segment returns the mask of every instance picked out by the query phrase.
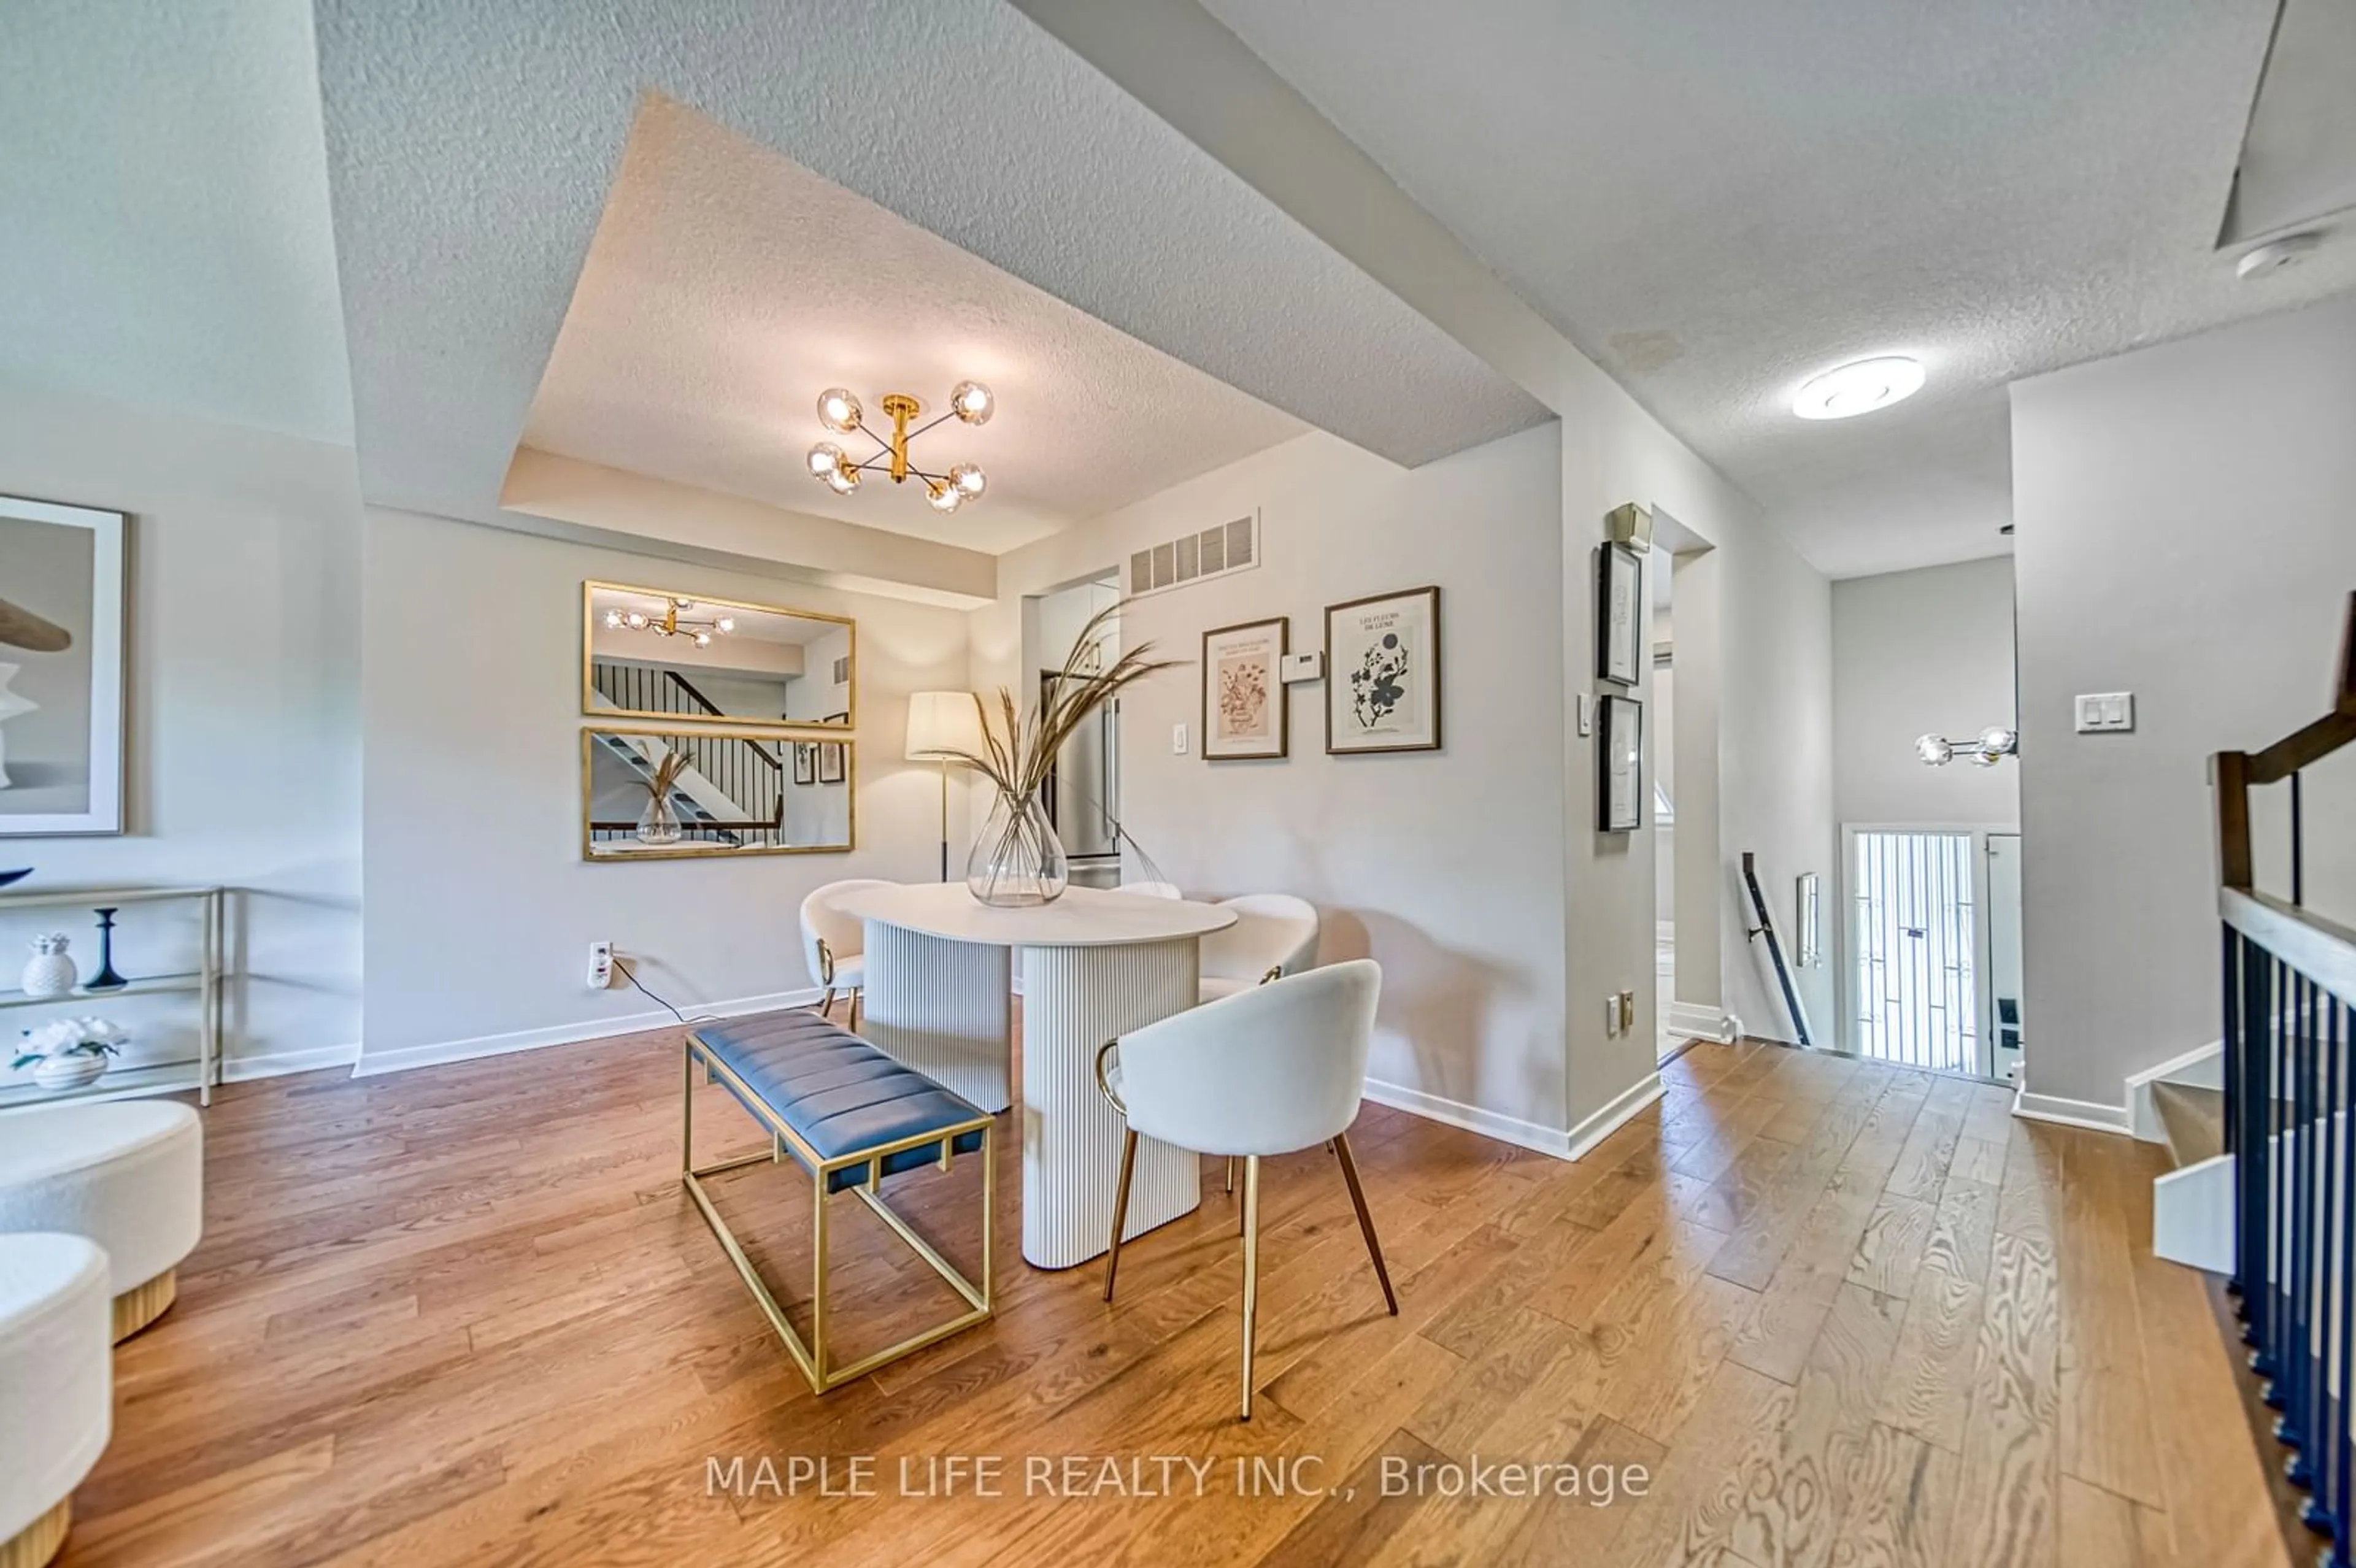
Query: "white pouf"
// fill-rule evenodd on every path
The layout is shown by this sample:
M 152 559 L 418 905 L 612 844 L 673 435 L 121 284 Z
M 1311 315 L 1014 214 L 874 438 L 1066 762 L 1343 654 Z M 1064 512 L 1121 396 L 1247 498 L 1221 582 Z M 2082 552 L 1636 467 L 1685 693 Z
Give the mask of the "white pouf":
M 93 1467 L 111 1435 L 112 1360 L 110 1285 L 106 1254 L 86 1238 L 67 1233 L 0 1234 L 0 1563 L 37 1568 L 55 1555 L 69 1528 L 71 1493 Z
M 48 1108 L 0 1117 L 0 1232 L 43 1231 L 88 1236 L 108 1257 L 117 1342 L 145 1327 L 169 1307 L 177 1292 L 176 1266 L 194 1249 L 202 1230 L 202 1140 L 200 1120 L 191 1106 L 167 1101 L 122 1101 Z

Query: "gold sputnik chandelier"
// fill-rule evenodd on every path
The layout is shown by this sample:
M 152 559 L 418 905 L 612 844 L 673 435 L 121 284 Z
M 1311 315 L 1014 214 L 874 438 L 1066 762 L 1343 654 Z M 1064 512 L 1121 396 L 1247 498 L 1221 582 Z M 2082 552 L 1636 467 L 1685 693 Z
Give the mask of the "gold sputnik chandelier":
M 726 635 L 736 630 L 734 617 L 723 614 L 712 619 L 685 619 L 682 613 L 694 611 L 696 601 L 685 598 L 671 598 L 666 604 L 662 615 L 656 616 L 640 610 L 607 609 L 602 622 L 607 629 L 648 632 L 658 635 L 685 637 L 700 647 L 711 646 L 716 636 Z
M 857 462 L 836 443 L 823 440 L 809 450 L 808 462 L 811 476 L 842 496 L 858 490 L 863 473 L 883 473 L 897 485 L 913 477 L 924 485 L 930 506 L 944 515 L 953 514 L 965 503 L 980 499 L 987 485 L 986 475 L 977 464 L 960 463 L 937 475 L 915 467 L 907 452 L 911 442 L 952 417 L 971 427 L 986 423 L 994 411 L 994 399 L 988 386 L 968 379 L 952 389 L 948 411 L 912 430 L 909 426 L 925 411 L 918 399 L 904 393 L 889 393 L 879 399 L 880 411 L 893 421 L 888 439 L 865 425 L 861 401 L 845 388 L 828 389 L 816 404 L 820 422 L 834 433 L 863 435 L 877 444 L 878 451 Z

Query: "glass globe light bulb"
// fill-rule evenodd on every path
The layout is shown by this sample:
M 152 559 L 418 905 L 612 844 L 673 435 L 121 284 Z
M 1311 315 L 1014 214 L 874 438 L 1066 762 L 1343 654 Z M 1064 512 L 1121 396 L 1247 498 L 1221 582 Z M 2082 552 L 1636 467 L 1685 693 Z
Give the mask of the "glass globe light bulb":
M 832 442 L 820 442 L 809 449 L 806 459 L 809 473 L 816 478 L 825 482 L 841 465 L 844 455 L 842 449 Z
M 609 629 L 619 629 L 623 624 L 623 618 L 619 611 L 608 609 L 604 617 L 604 625 Z
M 838 468 L 823 475 L 823 481 L 838 495 L 851 495 L 860 486 L 861 476 L 857 471 Z
M 846 433 L 855 431 L 860 427 L 862 416 L 862 405 L 851 392 L 842 388 L 831 388 L 821 393 L 818 400 L 817 411 L 821 422 L 829 429 Z
M 693 638 L 694 645 L 701 647 L 707 647 L 711 645 L 712 639 L 710 633 L 699 631 L 695 634 Z
M 632 629 L 645 629 L 648 624 L 648 618 L 645 613 L 633 611 L 626 618 L 626 624 Z
M 932 485 L 928 490 L 928 502 L 939 514 L 948 515 L 955 513 L 963 503 L 963 496 L 956 486 L 948 485 Z
M 958 383 L 950 395 L 953 411 L 962 421 L 978 426 L 988 421 L 994 411 L 994 397 L 987 386 L 972 379 Z
M 1935 734 L 1926 734 L 1917 739 L 1915 749 L 1918 756 L 1924 763 L 1934 766 L 1946 764 L 1953 757 L 1953 748 L 1945 740 Z
M 735 629 L 735 622 L 734 616 L 723 616 L 717 620 L 714 630 L 723 635 L 733 634 Z
M 1980 751 L 1993 758 L 2016 752 L 2019 736 L 2015 731 L 2000 726 L 1990 726 L 1978 737 Z
M 987 486 L 987 475 L 979 465 L 968 463 L 960 463 L 950 469 L 948 476 L 951 485 L 967 499 L 980 498 Z

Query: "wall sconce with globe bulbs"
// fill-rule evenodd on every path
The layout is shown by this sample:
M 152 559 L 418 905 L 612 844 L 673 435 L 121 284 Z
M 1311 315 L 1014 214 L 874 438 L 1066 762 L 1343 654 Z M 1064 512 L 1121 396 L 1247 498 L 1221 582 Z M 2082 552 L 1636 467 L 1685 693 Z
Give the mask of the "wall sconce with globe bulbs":
M 908 458 L 909 443 L 952 417 L 971 427 L 985 424 L 995 411 L 994 398 L 987 385 L 966 379 L 951 389 L 948 411 L 912 430 L 909 425 L 925 411 L 918 399 L 904 393 L 889 393 L 878 400 L 881 410 L 893 422 L 888 439 L 864 425 L 861 401 L 845 388 L 828 389 L 816 403 L 820 423 L 838 434 L 862 434 L 877 443 L 878 451 L 857 463 L 836 443 L 824 440 L 810 448 L 807 457 L 810 475 L 841 496 L 857 491 L 863 473 L 883 473 L 897 485 L 914 477 L 925 485 L 929 505 L 946 517 L 983 496 L 988 479 L 979 464 L 961 462 L 937 475 L 916 467 Z
M 1927 765 L 1941 766 L 1960 755 L 1978 766 L 1994 766 L 2005 756 L 2018 756 L 2019 732 L 2002 726 L 1991 726 L 1976 737 L 1959 741 L 1945 739 L 1934 733 L 1922 735 L 1915 743 L 1916 755 Z

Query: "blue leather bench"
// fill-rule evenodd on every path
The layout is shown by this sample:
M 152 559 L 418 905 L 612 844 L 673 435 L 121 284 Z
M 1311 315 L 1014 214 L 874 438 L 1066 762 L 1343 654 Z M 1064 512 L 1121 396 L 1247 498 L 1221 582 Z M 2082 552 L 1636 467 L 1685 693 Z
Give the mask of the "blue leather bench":
M 704 1025 L 688 1034 L 684 1049 L 682 1182 L 816 1392 L 830 1389 L 991 1316 L 991 1211 L 994 1201 L 993 1118 L 845 1029 L 808 1010 L 765 1013 Z M 842 1367 L 829 1365 L 828 1198 L 845 1189 L 853 1192 L 927 1263 L 967 1304 L 966 1312 Z M 805 1343 L 718 1211 L 701 1179 L 763 1161 L 780 1161 L 789 1152 L 813 1177 L 812 1328 Z M 980 1153 L 982 1166 L 981 1266 L 979 1285 L 964 1276 L 883 1201 L 882 1179 L 930 1164 L 949 1170 L 957 1154 Z M 698 1062 L 771 1135 L 770 1149 L 698 1168 L 692 1158 L 693 1093 Z

